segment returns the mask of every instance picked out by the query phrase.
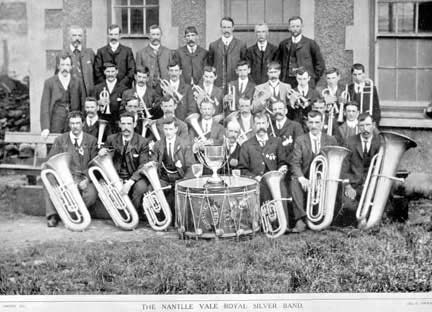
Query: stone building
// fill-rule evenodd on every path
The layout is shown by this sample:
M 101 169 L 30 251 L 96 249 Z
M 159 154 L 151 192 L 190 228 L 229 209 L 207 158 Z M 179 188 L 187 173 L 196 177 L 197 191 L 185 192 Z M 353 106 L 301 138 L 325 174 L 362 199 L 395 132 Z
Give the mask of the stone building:
M 183 44 L 183 34 L 185 26 L 196 25 L 200 34 L 200 44 L 205 47 L 219 36 L 219 21 L 222 16 L 232 16 L 236 23 L 236 35 L 251 44 L 254 40 L 253 28 L 255 23 L 266 22 L 270 27 L 270 41 L 276 44 L 287 36 L 287 21 L 290 16 L 299 15 L 304 19 L 304 33 L 319 43 L 327 65 L 342 69 L 344 81 L 348 82 L 350 65 L 355 62 L 364 63 L 367 73 L 375 82 L 379 90 L 383 112 L 382 126 L 426 128 L 432 127 L 432 120 L 423 117 L 423 108 L 431 101 L 432 59 L 432 19 L 432 1 L 416 0 L 20 0 L 0 0 L 0 48 L 0 70 L 14 73 L 18 77 L 30 76 L 31 118 L 31 131 L 39 131 L 39 104 L 44 79 L 53 74 L 54 66 L 53 55 L 68 43 L 67 26 L 77 24 L 85 27 L 85 45 L 95 50 L 105 44 L 107 24 L 115 23 L 121 25 L 123 32 L 123 42 L 135 51 L 147 44 L 146 35 L 149 25 L 159 23 L 163 30 L 162 44 L 174 49 Z

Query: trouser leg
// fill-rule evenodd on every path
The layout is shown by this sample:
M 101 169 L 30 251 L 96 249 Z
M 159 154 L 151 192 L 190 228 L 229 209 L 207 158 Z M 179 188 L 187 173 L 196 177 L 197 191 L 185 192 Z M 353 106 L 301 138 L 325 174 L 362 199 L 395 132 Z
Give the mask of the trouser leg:
M 305 217 L 306 216 L 305 209 L 305 193 L 302 188 L 300 184 L 296 178 L 292 178 L 294 179 L 291 179 L 290 187 L 292 196 L 292 214 L 294 218 L 294 222 Z

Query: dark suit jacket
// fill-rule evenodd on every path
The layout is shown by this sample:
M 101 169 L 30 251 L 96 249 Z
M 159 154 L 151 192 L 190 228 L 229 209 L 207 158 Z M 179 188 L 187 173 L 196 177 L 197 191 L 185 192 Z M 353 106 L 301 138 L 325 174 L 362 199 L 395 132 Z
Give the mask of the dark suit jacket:
M 51 157 L 60 153 L 67 152 L 72 155 L 71 172 L 74 175 L 88 175 L 88 167 L 89 163 L 93 158 L 97 156 L 97 139 L 91 135 L 83 132 L 83 139 L 80 148 L 77 150 L 74 145 L 70 138 L 70 131 L 61 135 L 56 138 L 52 147 L 49 153 L 48 157 Z M 82 154 L 79 153 L 81 150 Z
M 301 107 L 294 109 L 292 106 L 295 104 L 291 103 L 288 106 L 288 112 L 287 114 L 289 119 L 294 120 L 302 124 L 303 125 L 304 124 L 304 120 L 307 115 L 307 113 L 311 110 L 312 104 L 314 101 L 320 97 L 320 95 L 318 91 L 310 87 L 309 87 L 308 91 L 305 97 L 309 100 L 309 107 L 308 105 L 305 109 L 299 108 Z M 298 92 L 299 92 L 298 88 L 293 89 Z
M 351 150 L 352 153 L 345 158 L 343 167 L 342 171 L 342 175 L 344 179 L 348 179 L 351 186 L 357 189 L 361 188 L 363 186 L 365 179 L 367 175 L 368 167 L 364 167 L 364 157 L 362 148 L 362 144 L 360 134 L 350 137 L 346 142 L 346 147 Z M 370 158 L 378 153 L 380 146 L 380 140 L 379 136 L 374 134 L 372 140 L 369 152 Z
M 164 46 L 160 46 L 157 53 L 148 45 L 136 53 L 136 67 L 148 67 L 150 71 L 150 75 L 148 85 L 155 87 L 158 83 L 157 79 L 168 79 L 168 64 L 172 61 L 173 57 L 173 51 Z
M 110 122 L 112 130 L 115 131 L 117 127 L 115 123 L 119 120 L 120 112 L 121 105 L 123 92 L 128 88 L 123 85 L 118 80 L 110 94 L 110 109 L 111 115 L 105 114 L 101 114 L 102 119 L 108 120 Z M 95 86 L 96 99 L 99 100 L 101 91 L 105 88 L 109 92 L 106 82 L 107 81 L 103 81 L 103 82 Z
M 317 82 L 325 71 L 325 62 L 318 45 L 315 41 L 302 35 L 301 40 L 297 44 L 295 53 L 298 67 L 304 67 L 310 74 L 312 78 Z M 281 80 L 287 83 L 289 76 L 289 58 L 292 45 L 292 39 L 290 37 L 280 42 L 279 46 L 273 58 L 281 63 Z
M 372 112 L 368 112 L 372 115 L 372 117 L 378 127 L 381 117 L 381 113 L 379 99 L 377 90 L 375 86 L 374 85 L 373 92 Z M 360 106 L 361 93 L 356 93 L 354 89 L 354 83 L 351 83 L 348 87 L 348 92 L 352 101 L 356 101 Z M 363 97 L 363 107 L 360 107 L 360 111 L 364 112 L 369 111 L 370 95 L 370 94 L 365 93 Z M 366 91 L 370 90 L 368 89 L 370 88 L 366 87 Z
M 136 133 L 135 132 L 128 145 L 126 152 L 126 163 L 128 172 L 131 180 L 136 181 L 142 177 L 140 171 L 142 165 L 150 161 L 150 156 L 148 144 L 148 140 Z M 121 133 L 115 133 L 117 134 L 110 135 L 107 139 L 105 146 L 113 149 L 113 161 L 116 171 L 119 172 L 121 166 L 123 147 L 124 147 Z
M 175 58 L 181 66 L 182 70 L 182 75 L 185 82 L 190 85 L 191 83 L 191 78 L 193 77 L 194 84 L 198 84 L 203 76 L 203 69 L 207 62 L 208 55 L 208 51 L 201 47 L 197 45 L 195 52 L 191 55 L 186 45 L 177 49 L 175 54 Z
M 218 39 L 210 44 L 209 46 L 208 65 L 212 66 L 216 68 L 217 78 L 215 81 L 215 85 L 224 89 L 227 85 L 228 82 L 234 80 L 236 76 L 235 70 L 237 65 L 240 60 L 244 60 L 246 57 L 246 47 L 245 43 L 238 39 L 234 37 L 230 43 L 228 49 L 226 53 L 225 52 L 224 44 L 221 38 Z M 226 65 L 227 70 L 224 75 L 224 69 Z M 225 54 L 227 54 L 227 59 L 225 64 Z
M 263 56 L 262 56 L 257 43 L 247 48 L 246 57 L 251 67 L 251 76 L 256 85 L 264 83 L 268 80 L 267 71 L 267 65 L 272 59 L 278 47 L 268 42 L 267 41 L 267 45 Z
M 211 99 L 217 101 L 217 106 L 215 103 L 215 111 L 214 115 L 217 115 L 223 113 L 224 109 L 223 108 L 223 98 L 224 94 L 222 89 L 214 85 L 212 89 L 212 91 L 210 95 Z M 192 113 L 200 113 L 199 108 L 197 103 L 193 97 L 193 92 L 192 94 L 192 98 L 189 103 L 187 114 L 188 115 Z M 204 88 L 202 84 L 199 85 L 203 90 Z
M 246 89 L 245 87 L 242 93 L 239 89 L 240 85 L 239 79 L 236 79 L 236 80 L 229 82 L 228 86 L 229 88 L 234 85 L 235 87 L 235 104 L 236 110 L 239 110 L 239 98 L 242 97 L 247 97 L 253 100 L 253 96 L 255 91 L 255 83 L 249 79 L 248 78 L 248 82 L 246 85 Z
M 336 132 L 335 135 L 334 135 L 340 145 L 344 146 L 347 145 L 347 139 L 352 136 L 356 136 L 355 129 L 349 129 L 347 123 L 345 122 L 340 126 L 338 127 Z M 351 136 L 350 134 L 351 132 Z
M 287 118 L 281 129 L 277 129 L 276 122 L 275 120 L 272 121 L 274 130 L 277 137 L 281 138 L 283 147 L 288 158 L 289 159 L 293 150 L 295 140 L 300 136 L 304 134 L 302 127 L 298 122 L 291 120 Z
M 173 158 L 175 164 L 179 159 L 182 164 L 182 168 L 177 168 L 180 176 L 183 178 L 192 178 L 193 176 L 191 169 L 191 165 L 195 163 L 194 157 L 191 148 L 191 146 L 188 141 L 181 138 L 177 136 L 174 145 L 174 153 Z M 164 139 L 156 142 L 153 148 L 154 152 L 152 155 L 152 159 L 156 161 L 160 164 L 162 163 L 164 153 L 166 150 L 166 140 Z
M 50 129 L 51 120 L 53 108 L 55 103 L 62 98 L 64 88 L 63 87 L 57 75 L 55 75 L 45 80 L 42 94 L 40 110 L 40 125 L 42 130 L 46 129 Z M 83 105 L 85 99 L 85 95 L 84 91 L 81 86 L 82 84 L 75 78 L 71 75 L 70 83 L 68 87 L 70 94 L 70 111 L 75 110 L 82 111 Z
M 112 51 L 109 45 L 103 47 L 98 49 L 96 54 L 95 61 L 94 69 L 96 82 L 97 84 L 102 83 L 105 79 L 104 73 L 104 69 L 103 65 L 108 62 L 118 65 L 118 73 L 117 78 L 119 82 L 128 88 L 132 87 L 132 81 L 134 80 L 135 68 L 135 62 L 133 54 L 132 49 L 121 44 L 120 44 L 115 52 Z
M 225 130 L 223 126 L 220 124 L 213 121 L 211 127 L 211 131 L 205 135 L 207 139 L 213 139 L 214 143 L 214 145 L 220 145 L 223 143 Z M 191 126 L 189 129 L 189 136 L 190 142 L 194 142 L 194 138 L 198 136 L 194 129 Z M 202 129 L 202 122 L 200 117 L 198 121 L 200 126 Z
M 91 126 L 88 125 L 86 119 L 84 122 L 83 128 L 83 132 L 87 133 L 93 136 L 97 139 L 98 138 L 99 130 L 99 121 L 101 119 L 98 119 L 98 121 L 97 121 Z M 102 138 L 102 142 L 106 142 L 107 137 L 110 135 L 111 135 L 111 129 L 109 124 L 107 124 L 105 128 L 104 133 Z
M 264 147 L 262 148 L 255 135 L 241 145 L 239 164 L 238 168 L 241 169 L 242 175 L 245 175 L 253 177 L 257 176 L 261 176 L 268 171 L 277 170 L 284 165 L 288 165 L 285 154 L 282 147 L 282 142 L 280 138 L 269 137 Z
M 161 109 L 160 108 L 159 103 L 157 103 L 157 97 L 156 93 L 154 89 L 147 85 L 146 91 L 144 94 L 143 98 L 140 100 L 143 100 L 147 108 L 149 108 L 150 113 L 153 117 L 154 118 L 159 118 L 163 113 Z M 137 95 L 136 87 L 133 87 L 133 88 L 125 90 L 122 94 L 122 99 L 120 113 L 124 112 L 127 102 L 127 98 L 136 94 Z
M 309 173 L 310 165 L 314 157 L 312 150 L 311 141 L 309 134 L 309 132 L 297 138 L 294 145 L 294 148 L 291 160 L 292 170 L 292 179 L 296 179 L 302 176 L 309 178 Z M 333 145 L 334 146 L 338 145 L 335 138 L 324 133 L 321 133 L 321 141 L 320 143 L 321 147 Z
M 177 91 L 182 95 L 182 99 L 178 104 L 177 102 L 177 107 L 175 111 L 175 116 L 181 120 L 184 120 L 187 116 L 188 108 L 191 102 L 194 102 L 193 98 L 193 94 L 191 88 L 191 86 L 187 84 L 182 80 L 184 79 L 180 79 L 179 86 Z M 160 106 L 164 93 L 161 87 L 160 88 L 160 83 L 158 83 L 155 89 L 156 95 L 156 105 L 160 107 Z M 159 116 L 159 118 L 161 117 L 163 116 Z
M 233 152 L 227 151 L 227 159 L 224 166 L 217 171 L 221 174 L 227 175 L 231 175 L 233 169 L 238 169 L 238 162 L 239 162 L 241 146 L 237 143 L 236 144 L 235 148 Z M 226 148 L 228 149 L 228 145 Z

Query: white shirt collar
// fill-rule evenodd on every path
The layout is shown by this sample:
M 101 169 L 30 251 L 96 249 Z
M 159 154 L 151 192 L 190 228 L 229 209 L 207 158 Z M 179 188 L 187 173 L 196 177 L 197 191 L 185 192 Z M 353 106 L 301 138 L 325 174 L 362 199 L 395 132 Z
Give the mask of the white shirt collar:
M 301 34 L 296 37 L 292 36 L 291 39 L 292 37 L 292 42 L 294 43 L 298 43 L 302 38 L 302 34 Z
M 61 83 L 65 90 L 67 90 L 70 82 L 71 76 L 69 73 L 65 78 L 61 73 L 58 73 L 58 76 Z
M 276 124 L 278 128 L 279 127 L 281 128 L 285 123 L 287 119 L 287 118 L 285 115 L 284 118 L 281 120 L 280 121 L 276 120 Z
M 129 143 L 130 143 L 130 140 L 131 142 L 133 136 L 130 137 L 129 140 L 126 140 L 125 138 L 122 134 L 122 141 L 124 146 L 126 141 Z
M 74 49 L 78 49 L 81 53 L 82 49 L 82 45 L 81 44 L 76 48 L 71 44 L 70 45 L 70 50 L 73 52 L 76 50 Z
M 160 44 L 158 45 L 154 45 L 150 43 L 149 42 L 149 46 L 154 50 L 158 51 L 159 50 L 161 45 Z
M 274 83 L 270 80 L 268 80 L 269 85 L 274 88 L 279 87 L 280 83 L 280 80 L 276 80 L 278 81 Z
M 352 121 L 346 120 L 347 125 L 349 128 L 353 128 L 357 126 L 358 122 L 357 119 Z
M 145 85 L 142 87 L 141 87 L 137 85 L 136 86 L 137 93 L 140 97 L 144 97 L 142 96 L 145 94 L 146 90 L 146 85 Z
M 193 47 L 189 47 L 191 46 L 187 45 L 187 48 L 190 54 L 195 53 L 197 49 L 198 46 L 196 45 Z
M 172 87 L 175 87 L 173 88 L 177 91 L 179 87 L 180 80 L 178 80 L 174 82 L 170 80 L 170 83 Z
M 117 80 L 116 78 L 113 82 L 109 82 L 107 79 L 106 82 L 108 89 L 109 93 L 111 93 L 114 87 L 117 82 Z
M 258 142 L 263 141 L 268 141 L 269 138 L 267 133 L 265 133 L 262 138 L 258 137 L 258 135 L 256 135 L 256 137 L 258 141 Z
M 258 42 L 257 41 L 258 48 L 260 51 L 265 50 L 267 46 L 267 40 L 262 43 Z
M 71 130 L 70 133 L 70 138 L 73 145 L 75 142 L 75 138 L 79 139 L 77 140 L 78 146 L 81 146 L 82 144 L 83 138 L 83 134 L 82 130 L 81 133 L 77 136 L 79 137 L 75 137 L 72 132 Z
M 120 44 L 118 41 L 114 44 L 113 45 L 110 41 L 109 45 L 112 51 L 115 52 L 118 48 Z
M 170 143 L 174 145 L 176 138 L 176 137 L 175 135 L 172 139 L 168 139 L 166 136 L 166 141 L 167 147 L 169 143 L 170 145 Z
M 99 119 L 97 114 L 92 118 L 89 117 L 91 116 L 86 116 L 86 121 L 89 126 L 91 126 L 97 122 L 98 120 Z
M 304 95 L 307 95 L 309 90 L 309 86 L 307 86 L 303 88 L 299 85 L 297 88 L 299 92 L 303 95 L 304 92 Z
M 314 136 L 310 131 L 309 133 L 310 139 L 312 140 L 316 140 L 320 141 L 321 135 L 321 131 L 318 136 Z
M 363 90 L 364 84 L 364 82 L 359 84 L 358 83 L 354 83 L 354 92 L 358 92 L 357 91 L 359 88 L 360 86 L 360 91 Z
M 229 45 L 233 39 L 233 36 L 232 36 L 228 38 L 224 37 L 222 37 L 222 42 L 223 40 L 224 45 Z
M 206 91 L 208 95 L 211 95 L 213 89 L 213 85 L 208 86 L 204 85 L 203 84 L 204 91 Z

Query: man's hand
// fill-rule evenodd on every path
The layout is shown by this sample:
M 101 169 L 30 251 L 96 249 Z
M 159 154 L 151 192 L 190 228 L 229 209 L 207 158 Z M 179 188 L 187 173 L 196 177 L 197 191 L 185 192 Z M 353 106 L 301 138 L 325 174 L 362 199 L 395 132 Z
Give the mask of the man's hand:
M 155 140 L 154 142 L 153 140 L 149 142 L 148 145 L 150 151 L 154 152 L 154 150 Z
M 128 195 L 131 188 L 135 182 L 132 180 L 127 180 L 123 185 L 123 186 L 120 193 L 123 195 Z
M 101 148 L 98 152 L 98 156 L 102 157 L 108 154 L 108 152 L 107 148 Z
M 261 181 L 262 177 L 260 176 L 255 176 L 255 178 L 254 179 L 259 182 Z
M 354 200 L 356 196 L 356 194 L 357 194 L 355 189 L 349 184 L 345 186 L 345 196 L 352 200 Z
M 176 167 L 178 168 L 182 168 L 182 164 L 181 160 L 177 160 L 175 164 Z
M 48 136 L 50 133 L 49 129 L 45 129 L 43 130 L 42 130 L 41 134 L 42 138 L 46 140 L 48 137 Z
M 287 173 L 288 169 L 287 165 L 282 165 L 284 166 L 281 166 L 278 170 L 280 173 L 285 174 Z
M 309 180 L 302 176 L 298 178 L 299 183 L 300 183 L 303 190 L 304 191 L 306 192 L 309 188 Z
M 83 191 L 83 190 L 87 188 L 89 184 L 89 181 L 87 177 L 85 178 L 81 181 L 79 182 L 78 186 L 79 190 Z

